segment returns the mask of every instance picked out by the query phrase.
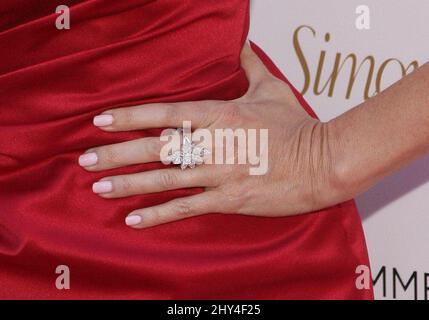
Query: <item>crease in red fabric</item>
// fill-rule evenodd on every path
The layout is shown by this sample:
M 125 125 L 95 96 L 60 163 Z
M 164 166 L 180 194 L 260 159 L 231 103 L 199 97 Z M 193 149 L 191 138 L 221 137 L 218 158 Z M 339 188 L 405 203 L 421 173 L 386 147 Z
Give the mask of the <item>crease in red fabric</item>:
M 357 290 L 355 284 L 355 270 L 358 265 L 369 265 L 361 222 L 353 201 L 306 215 L 283 218 L 262 218 L 234 215 L 211 214 L 139 231 L 124 226 L 125 215 L 135 209 L 154 205 L 203 191 L 200 187 L 110 200 L 102 199 L 90 191 L 92 183 L 105 176 L 163 168 L 159 162 L 94 173 L 86 172 L 77 165 L 78 156 L 88 148 L 148 136 L 158 136 L 161 130 L 114 133 L 103 132 L 92 125 L 92 118 L 107 109 L 154 102 L 167 102 L 238 98 L 246 92 L 248 83 L 239 61 L 240 52 L 247 35 L 249 24 L 249 2 L 242 0 L 220 1 L 171 0 L 167 1 L 110 1 L 104 0 L 68 1 L 4 0 L 0 8 L 0 35 L 0 137 L 0 298 L 93 299 L 246 299 L 372 299 L 372 290 Z M 55 8 L 61 4 L 71 5 L 71 30 L 55 29 Z M 71 290 L 58 290 L 55 286 L 57 265 L 67 265 L 71 272 Z M 254 49 L 274 75 L 289 83 L 261 49 L 253 45 Z M 301 104 L 311 115 L 315 115 L 299 93 L 293 89 Z

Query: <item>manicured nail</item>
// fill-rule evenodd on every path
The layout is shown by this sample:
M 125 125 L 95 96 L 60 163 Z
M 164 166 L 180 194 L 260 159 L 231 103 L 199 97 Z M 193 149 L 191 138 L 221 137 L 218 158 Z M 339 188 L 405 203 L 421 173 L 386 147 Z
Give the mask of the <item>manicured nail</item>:
M 97 154 L 93 152 L 89 153 L 83 154 L 79 157 L 79 165 L 84 167 L 91 166 L 96 164 L 98 160 Z
M 105 114 L 107 115 L 99 115 L 94 117 L 93 120 L 93 124 L 96 126 L 100 127 L 104 126 L 108 126 L 112 124 L 113 122 L 113 116 L 111 115 Z
M 127 226 L 133 226 L 141 223 L 142 219 L 141 216 L 137 215 L 131 215 L 126 217 L 125 222 Z
M 95 182 L 92 187 L 93 192 L 98 194 L 103 193 L 108 193 L 112 191 L 113 190 L 113 186 L 111 181 L 97 181 L 99 182 Z

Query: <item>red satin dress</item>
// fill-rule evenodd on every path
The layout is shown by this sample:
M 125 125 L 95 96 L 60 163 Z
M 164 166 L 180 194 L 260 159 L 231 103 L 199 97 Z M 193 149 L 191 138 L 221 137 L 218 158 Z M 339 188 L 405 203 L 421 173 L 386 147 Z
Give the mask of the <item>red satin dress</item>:
M 93 126 L 91 118 L 107 109 L 154 102 L 171 102 L 208 99 L 233 99 L 245 94 L 248 84 L 238 56 L 247 36 L 249 21 L 249 4 L 247 0 L 159 0 L 95 0 L 79 1 L 1 0 L 0 9 L 0 299 L 249 299 L 372 299 L 372 290 L 358 290 L 355 285 L 356 266 L 369 264 L 360 218 L 353 201 L 314 213 L 294 217 L 265 218 L 236 215 L 209 214 L 144 230 L 135 230 L 125 226 L 124 217 L 131 211 L 203 191 L 196 188 L 106 200 L 91 192 L 92 183 L 105 176 L 162 168 L 158 162 L 94 173 L 85 172 L 77 163 L 78 156 L 89 148 L 159 134 L 160 129 L 123 133 L 106 133 Z M 57 30 L 55 8 L 61 4 L 70 6 L 71 30 Z M 70 271 L 70 290 L 58 290 L 55 284 L 58 276 L 55 272 L 58 265 L 67 265 Z M 274 75 L 288 82 L 264 53 L 254 45 L 254 49 Z M 302 105 L 311 115 L 316 116 L 298 92 L 293 90 Z

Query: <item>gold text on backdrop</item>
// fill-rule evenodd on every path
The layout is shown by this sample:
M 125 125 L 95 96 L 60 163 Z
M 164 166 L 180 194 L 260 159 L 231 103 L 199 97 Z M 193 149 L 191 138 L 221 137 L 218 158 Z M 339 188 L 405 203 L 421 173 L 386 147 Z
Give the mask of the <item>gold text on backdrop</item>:
M 297 28 L 294 33 L 293 40 L 293 45 L 304 74 L 304 86 L 300 93 L 304 94 L 309 90 L 312 80 L 312 71 L 315 71 L 313 87 L 313 94 L 320 95 L 328 89 L 327 96 L 333 97 L 337 80 L 346 62 L 351 60 L 351 68 L 345 98 L 350 99 L 355 83 L 356 79 L 366 62 L 367 66 L 368 64 L 366 82 L 363 93 L 363 96 L 365 100 L 378 93 L 384 89 L 382 83 L 384 73 L 389 65 L 393 63 L 399 65 L 402 77 L 419 67 L 419 63 L 415 60 L 410 63 L 406 66 L 402 61 L 396 58 L 391 58 L 386 60 L 377 66 L 375 57 L 370 55 L 365 57 L 358 65 L 359 60 L 357 54 L 353 53 L 348 54 L 344 59 L 342 53 L 336 52 L 332 70 L 326 81 L 321 88 L 321 80 L 324 69 L 327 50 L 321 50 L 318 64 L 316 70 L 311 70 L 301 45 L 300 38 L 300 34 L 305 30 L 310 31 L 315 39 L 317 37 L 317 33 L 315 29 L 310 26 L 304 25 Z M 326 33 L 324 39 L 327 44 L 331 39 L 330 33 Z M 372 94 L 370 94 L 371 87 L 374 83 L 375 88 Z

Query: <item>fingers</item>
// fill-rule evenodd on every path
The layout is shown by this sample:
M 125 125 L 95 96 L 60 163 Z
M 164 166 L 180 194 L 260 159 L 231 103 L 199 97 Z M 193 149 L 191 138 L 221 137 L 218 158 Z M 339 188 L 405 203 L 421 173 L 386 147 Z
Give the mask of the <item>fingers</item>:
M 246 42 L 242 49 L 240 57 L 241 61 L 241 65 L 246 74 L 246 76 L 249 82 L 249 91 L 254 90 L 258 85 L 261 82 L 270 74 L 263 63 L 257 55 L 252 49 L 249 43 L 246 40 Z
M 193 102 L 163 103 L 148 104 L 144 105 L 114 109 L 106 111 L 95 117 L 93 121 L 94 125 L 105 131 L 126 131 L 156 128 L 174 127 L 172 128 L 182 127 L 184 121 L 191 121 L 194 128 L 208 127 L 216 118 L 217 106 L 222 101 L 197 101 Z
M 218 211 L 221 201 L 218 192 L 214 191 L 207 191 L 193 196 L 176 199 L 157 206 L 136 210 L 131 213 L 126 217 L 125 221 L 128 226 L 139 229 L 146 228 L 191 217 Z
M 93 191 L 104 198 L 117 198 L 135 195 L 159 192 L 184 188 L 201 187 L 214 187 L 218 185 L 218 180 L 212 176 L 217 176 L 211 171 L 209 172 L 208 167 L 203 166 L 188 170 L 182 170 L 174 168 L 142 172 L 134 174 L 106 177 L 93 184 Z
M 158 161 L 160 160 L 160 154 L 163 144 L 158 137 L 149 137 L 115 144 L 98 147 L 89 150 L 79 157 L 79 164 L 88 171 L 97 171 L 121 167 L 129 165 Z
M 209 127 L 220 118 L 224 109 L 220 107 L 225 101 L 196 101 L 194 102 L 164 103 L 154 103 L 138 106 L 113 109 L 104 112 L 93 119 L 94 125 L 105 131 L 126 131 L 159 128 L 175 128 L 182 127 L 184 121 L 191 121 L 193 129 Z M 184 171 L 175 168 L 143 172 L 134 174 L 104 178 L 93 184 L 93 191 L 105 198 L 115 198 L 193 187 L 201 187 L 216 188 L 220 183 L 218 175 L 208 172 L 208 166 L 204 166 Z M 222 212 L 222 201 L 222 193 L 215 188 L 197 195 L 177 199 L 152 207 L 136 210 L 129 214 L 126 219 L 126 224 L 137 229 L 150 227 L 195 216 L 213 212 Z M 157 138 L 144 138 L 117 144 L 93 148 L 80 157 L 79 164 L 89 171 L 97 171 L 148 162 L 159 161 L 162 147 L 164 143 Z M 243 48 L 240 56 L 242 67 L 249 81 L 249 92 L 254 91 L 264 80 L 269 74 L 263 63 L 247 43 Z

